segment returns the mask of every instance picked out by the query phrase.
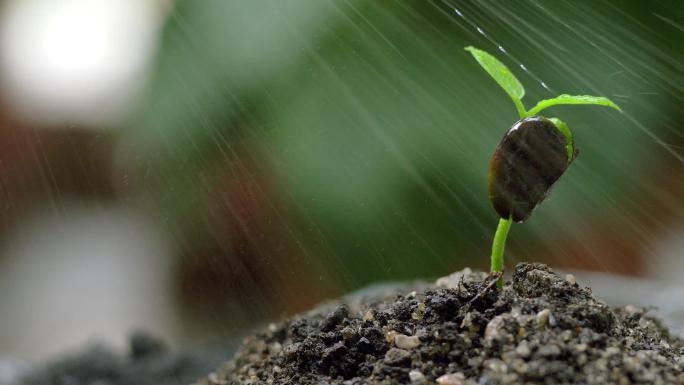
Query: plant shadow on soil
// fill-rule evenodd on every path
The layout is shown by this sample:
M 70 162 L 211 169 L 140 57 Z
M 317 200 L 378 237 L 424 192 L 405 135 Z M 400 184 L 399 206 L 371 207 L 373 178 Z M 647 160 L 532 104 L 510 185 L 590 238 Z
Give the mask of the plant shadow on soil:
M 488 274 L 463 271 L 441 279 L 434 285 L 417 284 L 386 293 L 340 301 L 323 305 L 307 313 L 276 324 L 248 338 L 233 359 L 198 383 L 203 385 L 248 384 L 328 385 L 392 384 L 491 385 L 500 384 L 684 384 L 684 342 L 670 335 L 665 328 L 642 309 L 634 307 L 612 308 L 593 297 L 590 289 L 581 287 L 571 278 L 563 278 L 541 264 L 522 263 L 516 266 L 512 281 L 499 291 Z

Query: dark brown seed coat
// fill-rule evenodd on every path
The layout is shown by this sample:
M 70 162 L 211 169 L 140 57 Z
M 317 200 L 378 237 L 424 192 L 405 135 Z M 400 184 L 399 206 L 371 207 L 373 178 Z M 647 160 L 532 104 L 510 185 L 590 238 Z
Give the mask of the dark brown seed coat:
M 551 188 L 569 166 L 566 145 L 566 139 L 550 120 L 542 117 L 529 117 L 515 123 L 498 145 L 490 161 L 488 187 L 490 200 L 498 214 L 503 218 L 511 218 L 517 222 L 522 222 L 530 216 L 533 210 L 548 194 Z

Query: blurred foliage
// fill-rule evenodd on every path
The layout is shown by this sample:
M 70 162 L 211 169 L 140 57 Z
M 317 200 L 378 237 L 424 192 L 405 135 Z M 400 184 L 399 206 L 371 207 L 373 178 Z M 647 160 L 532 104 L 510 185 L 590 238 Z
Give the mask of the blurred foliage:
M 127 135 L 122 160 L 137 167 L 137 185 L 145 190 L 150 202 L 161 209 L 173 231 L 182 242 L 201 243 L 212 233 L 212 221 L 222 214 L 212 202 L 217 179 L 236 177 L 236 164 L 245 164 L 268 181 L 265 205 L 274 204 L 283 215 L 272 219 L 309 253 L 296 263 L 313 264 L 353 286 L 378 279 L 392 279 L 442 274 L 463 264 L 486 266 L 490 244 L 497 218 L 486 197 L 487 164 L 495 145 L 518 117 L 509 99 L 462 49 L 469 44 L 496 53 L 515 73 L 527 88 L 526 104 L 561 93 L 609 96 L 625 110 L 623 115 L 597 107 L 553 107 L 547 114 L 560 117 L 571 126 L 581 155 L 529 222 L 513 229 L 513 244 L 540 239 L 552 243 L 556 235 L 583 226 L 589 217 L 628 217 L 621 205 L 639 193 L 639 176 L 656 157 L 683 155 L 657 141 L 678 135 L 671 117 L 682 103 L 681 68 L 683 51 L 681 26 L 663 20 L 682 20 L 678 2 L 648 3 L 639 1 L 597 2 L 402 1 L 398 2 L 305 0 L 291 1 L 179 1 L 167 25 L 149 97 Z M 509 54 L 498 51 L 497 43 Z

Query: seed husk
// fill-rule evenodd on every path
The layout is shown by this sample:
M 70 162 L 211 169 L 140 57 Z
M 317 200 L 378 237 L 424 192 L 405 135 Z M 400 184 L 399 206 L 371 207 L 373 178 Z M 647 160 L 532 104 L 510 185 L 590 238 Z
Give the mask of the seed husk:
M 522 222 L 530 216 L 534 208 L 543 201 L 550 191 L 553 185 L 565 171 L 572 159 L 568 159 L 565 137 L 550 120 L 542 117 L 529 117 L 516 122 L 506 134 L 496 148 L 490 162 L 488 186 L 490 201 L 499 215 L 503 218 L 511 218 L 517 222 Z

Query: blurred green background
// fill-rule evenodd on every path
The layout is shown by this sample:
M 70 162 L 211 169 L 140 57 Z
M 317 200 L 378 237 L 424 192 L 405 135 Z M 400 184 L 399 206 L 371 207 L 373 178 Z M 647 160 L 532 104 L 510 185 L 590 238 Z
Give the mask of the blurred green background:
M 126 167 L 139 168 L 138 187 L 170 216 L 169 229 L 192 252 L 213 243 L 221 258 L 241 260 L 213 263 L 211 270 L 235 270 L 235 264 L 301 279 L 325 277 L 325 284 L 351 288 L 371 282 L 440 275 L 466 265 L 486 268 L 490 243 L 497 218 L 486 197 L 487 164 L 495 145 L 516 119 L 513 104 L 462 48 L 471 44 L 496 54 L 513 69 L 527 88 L 526 105 L 559 93 L 607 95 L 626 111 L 622 115 L 596 107 L 560 107 L 550 110 L 572 126 L 581 154 L 552 195 L 526 224 L 513 227 L 509 260 L 542 260 L 565 264 L 566 250 L 558 245 L 588 242 L 584 235 L 592 222 L 617 224 L 616 233 L 646 230 L 631 207 L 654 187 L 642 182 L 656 162 L 681 163 L 681 148 L 662 144 L 681 140 L 681 88 L 682 30 L 664 17 L 681 20 L 681 7 L 676 2 L 648 4 L 641 2 L 363 2 L 239 2 L 179 2 L 166 27 L 149 98 L 126 135 L 125 160 L 137 155 Z M 633 272 L 635 268 L 619 266 L 639 261 L 596 255 L 594 263 L 608 269 Z
M 298 271 L 305 265 L 349 288 L 375 281 L 437 275 L 465 265 L 486 266 L 490 242 L 497 219 L 486 198 L 487 163 L 495 145 L 516 119 L 513 104 L 462 48 L 471 44 L 497 55 L 512 68 L 527 88 L 526 105 L 559 93 L 605 95 L 623 107 L 624 115 L 594 107 L 558 107 L 548 111 L 566 120 L 574 130 L 581 156 L 530 221 L 513 229 L 509 262 L 522 259 L 561 261 L 564 257 L 561 238 L 580 243 L 588 223 L 605 220 L 639 227 L 638 212 L 627 208 L 653 187 L 641 182 L 655 162 L 681 163 L 681 148 L 663 143 L 681 142 L 682 63 L 682 27 L 666 19 L 681 20 L 682 8 L 675 2 L 470 2 L 363 2 L 234 2 L 180 2 L 164 31 L 163 43 L 148 101 L 126 135 L 132 151 L 143 159 L 140 185 L 174 217 L 170 225 L 177 237 L 189 242 L 223 244 L 226 234 L 219 229 L 239 215 L 216 195 L 231 194 L 208 186 L 252 182 L 258 191 L 242 225 L 250 233 L 249 221 L 264 221 L 287 242 L 296 244 L 297 258 L 280 255 L 272 238 L 253 234 L 242 242 L 263 260 L 288 259 L 279 269 Z M 605 268 L 634 271 L 609 258 Z
M 143 96 L 120 127 L 105 134 L 112 148 L 101 169 L 110 176 L 111 199 L 126 207 L 142 207 L 173 250 L 174 295 L 180 298 L 187 329 L 199 334 L 290 313 L 372 282 L 436 277 L 467 266 L 486 269 L 497 217 L 486 197 L 487 164 L 497 142 L 518 118 L 512 102 L 462 47 L 472 45 L 492 53 L 508 65 L 526 87 L 525 105 L 563 93 L 607 96 L 621 106 L 624 113 L 598 107 L 568 106 L 547 110 L 570 124 L 581 155 L 526 224 L 513 226 L 506 257 L 508 267 L 521 260 L 549 262 L 555 266 L 640 275 L 669 262 L 656 258 L 659 242 L 684 223 L 683 185 L 684 9 L 679 1 L 319 1 L 236 1 L 178 1 L 168 12 Z

